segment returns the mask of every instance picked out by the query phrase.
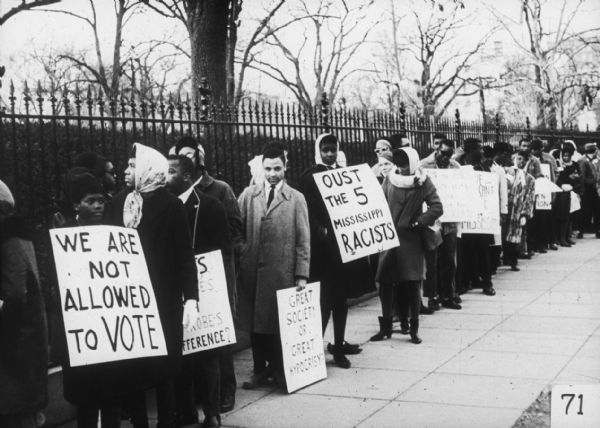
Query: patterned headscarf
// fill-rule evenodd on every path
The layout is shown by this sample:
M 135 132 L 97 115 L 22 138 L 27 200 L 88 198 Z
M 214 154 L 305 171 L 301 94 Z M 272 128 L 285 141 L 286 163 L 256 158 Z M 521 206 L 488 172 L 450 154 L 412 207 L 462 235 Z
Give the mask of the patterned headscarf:
M 134 176 L 134 190 L 127 195 L 124 206 L 123 215 L 123 222 L 126 227 L 137 228 L 141 220 L 142 216 L 143 199 L 142 195 L 156 190 L 166 185 L 166 178 L 168 170 L 168 160 L 160 153 L 154 149 L 139 143 L 134 143 L 134 157 L 136 161 Z

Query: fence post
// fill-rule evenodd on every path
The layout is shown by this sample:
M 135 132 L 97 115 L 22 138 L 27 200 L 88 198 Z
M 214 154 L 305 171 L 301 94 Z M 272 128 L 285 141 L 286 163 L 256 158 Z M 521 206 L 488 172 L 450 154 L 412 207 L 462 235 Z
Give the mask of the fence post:
M 531 139 L 531 125 L 529 117 L 526 117 L 526 134 L 527 138 Z
M 455 109 L 455 131 L 456 135 L 455 150 L 458 146 L 462 145 L 461 130 L 461 122 L 459 109 Z
M 321 125 L 324 131 L 329 132 L 330 130 L 330 111 L 329 107 L 330 103 L 327 97 L 327 93 L 323 92 L 321 97 L 320 104 L 320 115 Z
M 214 167 L 215 161 L 216 145 L 213 150 L 213 143 L 209 137 L 209 125 L 211 121 L 209 103 L 210 105 L 210 96 L 213 92 L 209 87 L 207 77 L 202 77 L 198 89 L 200 105 L 200 115 L 199 119 L 200 123 L 198 127 L 198 140 L 203 146 L 205 153 L 206 169 L 212 168 L 213 173 L 215 173 Z
M 401 101 L 399 110 L 400 116 L 400 132 L 406 134 L 406 110 L 404 102 L 402 102 Z
M 495 142 L 498 143 L 500 142 L 501 136 L 501 130 L 500 132 L 501 124 L 500 117 L 499 113 L 496 113 L 495 118 Z

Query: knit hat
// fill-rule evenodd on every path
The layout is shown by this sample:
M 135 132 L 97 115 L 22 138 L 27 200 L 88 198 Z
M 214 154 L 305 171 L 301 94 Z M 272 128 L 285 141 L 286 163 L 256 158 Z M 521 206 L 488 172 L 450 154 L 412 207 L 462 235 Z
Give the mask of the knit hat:
M 4 182 L 0 180 L 0 218 L 10 217 L 14 212 L 15 203 L 14 198 L 9 188 Z

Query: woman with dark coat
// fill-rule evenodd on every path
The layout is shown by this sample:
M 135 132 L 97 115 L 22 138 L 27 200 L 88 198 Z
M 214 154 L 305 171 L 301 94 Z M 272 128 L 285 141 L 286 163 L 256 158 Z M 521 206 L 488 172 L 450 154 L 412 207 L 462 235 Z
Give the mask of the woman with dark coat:
M 175 422 L 173 380 L 180 370 L 182 353 L 183 325 L 187 326 L 196 321 L 198 296 L 197 273 L 185 209 L 182 202 L 165 188 L 168 169 L 168 160 L 154 149 L 135 142 L 125 175 L 126 189 L 116 195 L 111 202 L 107 215 L 110 224 L 134 228 L 138 231 L 155 295 L 168 353 L 166 357 L 154 357 L 133 363 L 136 375 L 134 381 L 139 387 L 140 392 L 134 402 L 130 401 L 133 422 L 135 427 L 147 426 L 144 390 L 157 386 L 157 407 L 159 424 L 171 427 Z
M 382 185 L 398 235 L 401 245 L 381 253 L 376 279 L 380 284 L 380 296 L 382 307 L 382 317 L 380 317 L 380 338 L 391 337 L 392 329 L 393 291 L 394 286 L 398 287 L 398 294 L 401 323 L 406 324 L 410 307 L 410 333 L 411 341 L 416 344 L 422 343 L 418 335 L 421 300 L 421 285 L 426 273 L 425 254 L 423 243 L 424 228 L 431 226 L 443 213 L 443 208 L 432 181 L 417 169 L 419 162 L 418 152 L 410 147 L 405 147 L 393 150 L 393 159 L 396 169 L 389 173 Z M 423 201 L 427 206 L 427 210 L 423 213 Z
M 336 365 L 343 368 L 349 368 L 351 364 L 345 355 L 358 353 L 363 350 L 357 345 L 350 344 L 345 341 L 345 330 L 348 311 L 347 298 L 355 298 L 365 293 L 375 289 L 373 275 L 366 257 L 347 263 L 343 264 L 335 236 L 333 226 L 326 207 L 313 177 L 314 174 L 340 167 L 336 162 L 339 149 L 338 138 L 332 134 L 320 134 L 315 143 L 315 165 L 309 168 L 302 173 L 299 187 L 305 198 L 308 208 L 311 239 L 310 278 L 309 282 L 320 281 L 321 285 L 321 305 L 323 332 L 325 332 L 331 314 L 333 319 L 334 345 L 328 344 L 328 351 L 333 354 Z
M 561 192 L 557 192 L 553 207 L 554 215 L 557 221 L 558 235 L 559 246 L 569 247 L 576 243 L 571 240 L 570 234 L 571 226 L 571 218 L 570 211 L 572 192 L 580 196 L 583 184 L 579 164 L 572 159 L 574 151 L 573 145 L 567 144 L 563 144 L 561 149 L 559 162 L 558 175 L 556 184 L 564 190 Z
M 37 428 L 37 413 L 47 404 L 47 330 L 45 310 L 40 286 L 37 263 L 30 234 L 23 220 L 13 215 L 14 209 L 14 198 L 6 185 L 0 180 L 0 243 L 1 247 L 0 306 L 0 427 L 5 428 L 20 427 Z

